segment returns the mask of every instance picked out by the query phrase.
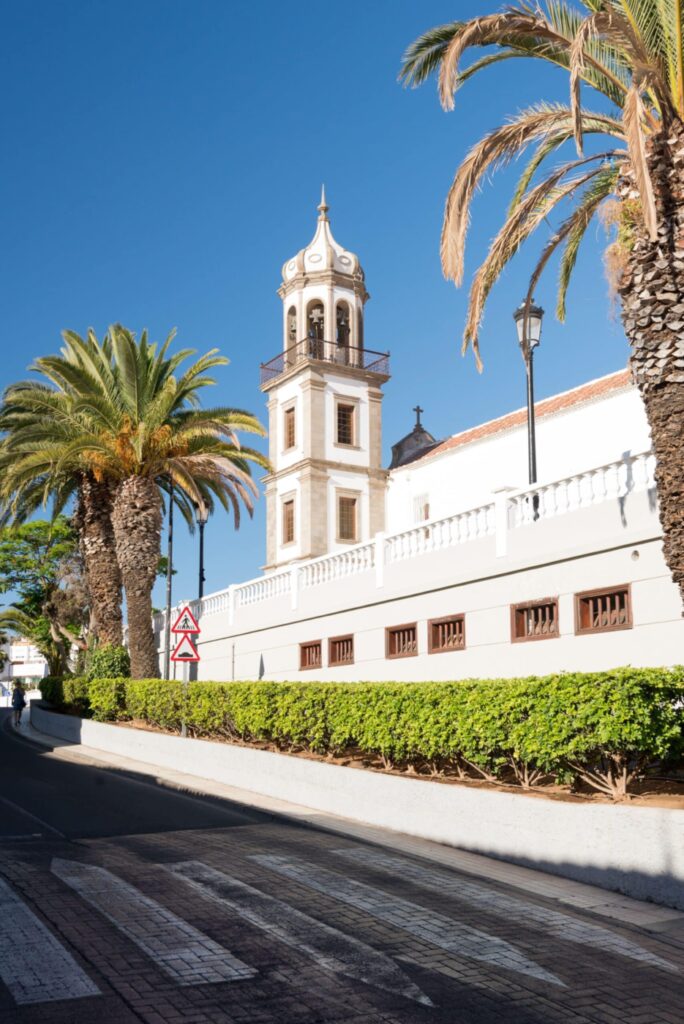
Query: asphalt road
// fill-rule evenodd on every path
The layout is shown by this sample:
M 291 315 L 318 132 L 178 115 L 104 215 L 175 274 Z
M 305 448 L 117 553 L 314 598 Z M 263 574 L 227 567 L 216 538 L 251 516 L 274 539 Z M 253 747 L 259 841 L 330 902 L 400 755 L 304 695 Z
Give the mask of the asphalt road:
M 617 925 L 507 886 L 257 812 L 223 801 L 189 796 L 126 773 L 65 762 L 13 735 L 5 712 L 0 725 L 0 1019 L 5 1024 L 343 1024 L 680 1024 L 684 1017 L 684 944 L 675 933 L 656 935 Z

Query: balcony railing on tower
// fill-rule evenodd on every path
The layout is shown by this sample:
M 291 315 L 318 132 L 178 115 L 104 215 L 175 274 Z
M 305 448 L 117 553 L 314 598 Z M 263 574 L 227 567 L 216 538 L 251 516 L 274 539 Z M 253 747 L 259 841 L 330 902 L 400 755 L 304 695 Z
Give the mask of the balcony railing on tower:
M 261 386 L 264 386 L 302 362 L 309 361 L 317 361 L 355 368 L 389 377 L 389 353 L 382 353 L 363 348 L 358 348 L 335 342 L 326 341 L 316 338 L 307 338 L 282 352 L 268 362 L 261 364 Z

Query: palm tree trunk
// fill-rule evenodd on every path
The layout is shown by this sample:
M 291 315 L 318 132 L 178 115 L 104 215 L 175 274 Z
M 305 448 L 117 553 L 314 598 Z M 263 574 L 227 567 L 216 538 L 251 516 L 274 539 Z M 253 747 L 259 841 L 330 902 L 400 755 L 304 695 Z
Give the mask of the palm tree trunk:
M 649 163 L 656 199 L 659 227 L 657 240 L 653 243 L 639 229 L 620 285 L 624 327 L 631 345 L 631 369 L 645 406 L 656 457 L 656 476 L 665 560 L 684 600 L 684 124 L 677 122 L 670 126 L 669 135 L 656 137 L 649 150 Z M 636 199 L 633 183 L 628 176 L 620 181 L 620 198 L 624 204 Z
M 81 480 L 76 520 L 79 532 L 91 607 L 91 625 L 95 635 L 101 644 L 121 645 L 123 641 L 122 616 L 122 587 L 121 574 L 117 559 L 114 532 L 111 519 L 114 493 L 114 487 L 110 481 L 99 482 L 92 476 L 86 473 Z
M 125 479 L 120 485 L 114 499 L 112 517 L 118 559 L 126 597 L 129 647 L 131 662 L 131 677 L 136 678 L 156 678 L 160 676 L 152 619 L 152 589 L 156 578 L 160 551 L 162 517 L 160 496 L 154 480 L 144 477 L 135 476 Z

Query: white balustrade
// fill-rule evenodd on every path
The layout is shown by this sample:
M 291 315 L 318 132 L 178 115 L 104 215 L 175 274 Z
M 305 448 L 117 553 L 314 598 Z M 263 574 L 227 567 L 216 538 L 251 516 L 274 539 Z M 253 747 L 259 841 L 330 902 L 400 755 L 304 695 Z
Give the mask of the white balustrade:
M 344 550 L 303 563 L 299 567 L 300 587 L 305 588 L 315 586 L 343 578 L 373 569 L 375 564 L 375 545 L 373 541 L 351 547 Z
M 548 518 L 612 500 L 623 499 L 633 492 L 646 490 L 655 487 L 655 457 L 651 452 L 639 454 L 556 481 L 531 486 L 509 495 L 508 528 L 512 529 L 532 523 L 536 520 Z
M 397 562 L 492 534 L 495 529 L 495 504 L 491 503 L 441 520 L 428 521 L 401 533 L 387 536 L 385 547 L 387 562 Z

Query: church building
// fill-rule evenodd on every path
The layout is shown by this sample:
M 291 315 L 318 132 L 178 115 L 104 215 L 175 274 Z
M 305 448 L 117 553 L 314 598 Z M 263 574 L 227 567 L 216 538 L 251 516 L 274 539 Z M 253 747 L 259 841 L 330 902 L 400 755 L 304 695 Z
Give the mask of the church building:
M 527 484 L 526 410 L 520 409 L 440 441 L 424 425 L 420 406 L 406 436 L 393 445 L 390 465 L 382 461 L 382 400 L 390 376 L 389 355 L 369 348 L 364 333 L 364 307 L 369 297 L 359 257 L 334 240 L 324 192 L 312 241 L 282 266 L 282 344 L 278 355 L 261 365 L 261 389 L 267 397 L 271 472 L 266 479 L 267 530 L 264 574 L 253 580 L 233 584 L 192 604 L 201 624 L 199 679 L 427 680 L 510 676 L 634 665 L 666 665 L 681 662 L 684 638 L 681 600 L 663 558 L 649 430 L 643 405 L 626 369 L 536 403 L 538 483 Z M 162 614 L 156 621 L 161 656 L 165 634 Z

